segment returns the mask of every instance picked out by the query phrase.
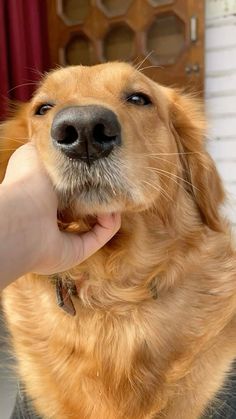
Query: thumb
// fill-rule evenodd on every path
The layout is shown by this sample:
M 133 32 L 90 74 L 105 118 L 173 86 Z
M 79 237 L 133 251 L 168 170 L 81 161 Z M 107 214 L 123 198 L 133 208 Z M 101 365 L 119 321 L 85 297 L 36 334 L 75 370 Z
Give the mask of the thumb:
M 58 268 L 58 272 L 66 270 L 82 262 L 93 254 L 106 244 L 115 234 L 119 230 L 121 223 L 121 219 L 120 214 L 107 214 L 98 216 L 96 225 L 88 232 L 79 235 L 70 233 L 61 233 L 63 240 L 63 250 L 62 252 L 63 256 L 61 265 Z

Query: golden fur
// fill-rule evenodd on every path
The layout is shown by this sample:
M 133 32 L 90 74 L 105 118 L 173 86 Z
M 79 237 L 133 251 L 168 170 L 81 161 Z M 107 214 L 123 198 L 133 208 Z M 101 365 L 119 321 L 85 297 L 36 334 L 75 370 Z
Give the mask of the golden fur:
M 36 409 L 46 419 L 149 419 L 153 418 L 180 419 L 195 419 L 200 417 L 223 384 L 236 353 L 235 320 L 236 296 L 236 260 L 229 227 L 220 214 L 220 206 L 224 199 L 224 193 L 215 165 L 205 149 L 205 122 L 199 101 L 177 91 L 158 85 L 127 64 L 110 63 L 91 67 L 71 67 L 54 71 L 45 77 L 31 102 L 1 128 L 1 148 L 2 176 L 11 149 L 30 139 L 34 142 L 58 193 L 62 221 L 77 221 L 73 225 L 78 231 L 89 223 L 89 217 L 104 211 L 122 211 L 122 228 L 111 241 L 92 257 L 65 274 L 78 282 L 79 298 L 73 298 L 78 315 L 71 317 L 58 308 L 55 301 L 55 289 L 50 279 L 30 274 L 18 280 L 3 292 L 4 307 L 18 363 L 19 374 Z M 122 128 L 122 146 L 106 159 L 94 163 L 89 170 L 85 163 L 72 162 L 53 147 L 50 137 L 50 129 L 54 115 L 65 106 L 99 104 L 113 110 L 118 117 Z M 153 105 L 139 106 L 126 102 L 125 97 L 133 92 L 145 92 L 151 99 Z M 52 102 L 56 105 L 43 116 L 35 116 L 34 111 L 40 104 Z

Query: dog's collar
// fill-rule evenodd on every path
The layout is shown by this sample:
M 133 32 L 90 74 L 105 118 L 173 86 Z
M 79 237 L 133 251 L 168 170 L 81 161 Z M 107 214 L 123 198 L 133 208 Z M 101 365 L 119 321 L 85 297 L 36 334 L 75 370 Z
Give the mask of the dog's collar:
M 52 277 L 52 278 L 54 285 L 55 283 L 56 297 L 57 305 L 61 308 L 68 314 L 72 316 L 76 316 L 76 310 L 73 302 L 72 297 L 79 297 L 78 295 L 78 291 L 74 281 L 73 281 L 68 276 L 64 282 L 61 277 L 57 274 Z M 157 289 L 155 282 L 153 280 L 149 286 L 149 289 L 152 299 L 156 300 L 158 298 Z
M 64 310 L 64 311 L 72 316 L 76 316 L 76 310 L 71 296 L 78 297 L 78 294 L 75 282 L 68 278 L 67 277 L 65 282 L 61 279 L 59 275 L 54 275 L 53 280 L 55 284 L 57 305 Z

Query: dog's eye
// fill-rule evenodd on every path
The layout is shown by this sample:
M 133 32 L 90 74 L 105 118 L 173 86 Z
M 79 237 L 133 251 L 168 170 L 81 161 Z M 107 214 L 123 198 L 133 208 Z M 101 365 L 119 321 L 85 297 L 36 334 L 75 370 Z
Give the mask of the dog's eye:
M 55 105 L 48 103 L 47 104 L 43 104 L 38 107 L 35 112 L 35 115 L 39 115 L 41 116 L 47 114 L 45 113 L 49 111 L 47 110 L 49 110 Z
M 146 94 L 142 93 L 134 93 L 130 95 L 126 98 L 127 102 L 131 103 L 138 106 L 145 106 L 151 104 L 151 100 L 150 99 Z

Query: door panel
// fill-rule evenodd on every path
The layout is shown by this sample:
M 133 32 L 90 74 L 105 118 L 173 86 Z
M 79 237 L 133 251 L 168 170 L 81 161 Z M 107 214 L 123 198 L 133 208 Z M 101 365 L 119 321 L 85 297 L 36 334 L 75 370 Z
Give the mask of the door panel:
M 50 37 L 51 64 L 71 65 L 76 64 L 90 65 L 111 60 L 124 60 L 135 64 L 142 63 L 141 67 L 143 72 L 157 81 L 169 85 L 184 86 L 192 90 L 203 92 L 204 78 L 204 0 L 68 0 L 48 0 L 48 25 Z

